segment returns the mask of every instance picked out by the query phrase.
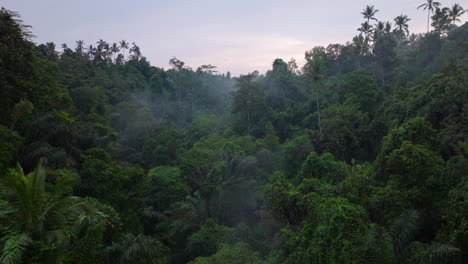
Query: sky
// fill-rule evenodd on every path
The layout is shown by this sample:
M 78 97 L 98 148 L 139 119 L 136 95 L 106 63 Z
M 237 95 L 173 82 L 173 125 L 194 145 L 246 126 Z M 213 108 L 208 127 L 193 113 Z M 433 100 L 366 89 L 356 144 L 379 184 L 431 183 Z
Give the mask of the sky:
M 402 13 L 412 18 L 409 24 L 412 33 L 421 33 L 426 31 L 427 13 L 416 8 L 425 0 L 245 0 L 74 0 L 0 0 L 0 6 L 19 12 L 25 24 L 31 25 L 35 43 L 55 42 L 59 46 L 64 43 L 73 48 L 76 40 L 84 40 L 86 45 L 95 44 L 99 38 L 111 43 L 124 39 L 137 44 L 153 66 L 168 68 L 169 58 L 176 57 L 194 69 L 206 63 L 217 66 L 219 72 L 230 72 L 236 75 L 257 70 L 262 73 L 271 68 L 273 60 L 280 57 L 286 61 L 294 57 L 301 66 L 304 61 L 304 52 L 316 46 L 326 46 L 331 43 L 344 43 L 351 40 L 357 33 L 357 29 L 364 20 L 360 13 L 366 5 L 374 5 L 379 11 L 376 16 L 381 21 L 391 20 Z M 444 7 L 457 3 L 467 8 L 468 0 L 451 1 L 447 0 L 439 0 Z M 468 13 L 461 18 L 463 22 L 467 21 Z

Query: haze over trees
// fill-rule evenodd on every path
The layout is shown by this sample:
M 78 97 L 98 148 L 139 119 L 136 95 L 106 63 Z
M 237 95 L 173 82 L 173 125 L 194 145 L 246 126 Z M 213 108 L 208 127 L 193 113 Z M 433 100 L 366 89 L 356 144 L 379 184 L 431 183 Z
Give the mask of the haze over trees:
M 23 24 L 18 14 L 2 7 L 0 14 L 0 263 L 97 263 L 192 263 L 262 264 L 287 263 L 466 263 L 468 259 L 468 152 L 466 108 L 468 101 L 468 23 L 460 24 L 466 10 L 459 4 L 444 8 L 442 3 L 427 0 L 418 7 L 428 13 L 427 34 L 413 34 L 408 24 L 411 18 L 404 14 L 395 14 L 394 21 L 380 21 L 377 6 L 366 6 L 361 13 L 363 20 L 353 39 L 345 43 L 314 47 L 305 52 L 306 64 L 300 69 L 294 60 L 275 59 L 266 74 L 254 72 L 234 77 L 209 64 L 191 68 L 179 58 L 171 58 L 169 70 L 152 66 L 136 43 L 124 40 L 112 44 L 100 38 L 93 44 L 78 40 L 73 48 L 63 44 L 60 52 L 54 43 L 34 44 L 31 39 L 33 28 Z

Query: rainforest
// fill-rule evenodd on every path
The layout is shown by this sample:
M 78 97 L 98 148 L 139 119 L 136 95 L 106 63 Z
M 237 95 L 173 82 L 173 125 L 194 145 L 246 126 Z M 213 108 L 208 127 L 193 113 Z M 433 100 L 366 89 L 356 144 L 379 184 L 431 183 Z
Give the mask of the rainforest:
M 304 53 L 305 63 L 276 58 L 266 72 L 253 71 L 235 76 L 229 72 L 221 73 L 211 64 L 192 67 L 177 57 L 170 59 L 168 68 L 153 66 L 133 40 L 109 42 L 101 38 L 87 44 L 76 35 L 76 45 L 34 42 L 34 25 L 26 25 L 20 13 L 3 6 L 0 11 L 0 264 L 118 264 L 123 263 L 178 264 L 239 264 L 436 263 L 459 264 L 468 263 L 468 26 L 465 9 L 459 4 L 449 6 L 432 0 L 420 1 L 419 11 L 427 16 L 422 33 L 411 33 L 407 14 L 395 14 L 393 21 L 380 21 L 378 6 L 361 6 L 361 25 L 355 25 L 355 37 L 346 42 L 312 47 Z

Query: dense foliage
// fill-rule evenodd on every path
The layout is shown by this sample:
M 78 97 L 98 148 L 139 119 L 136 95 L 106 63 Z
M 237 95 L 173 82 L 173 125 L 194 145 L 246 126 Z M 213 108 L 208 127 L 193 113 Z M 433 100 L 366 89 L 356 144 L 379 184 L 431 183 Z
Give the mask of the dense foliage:
M 108 43 L 103 40 L 88 46 L 79 40 L 73 49 L 63 44 L 60 53 L 53 43 L 36 45 L 31 40 L 30 28 L 22 24 L 17 13 L 1 8 L 0 16 L 0 263 L 246 263 L 250 264 L 285 263 L 466 263 L 468 259 L 468 152 L 466 108 L 468 101 L 468 24 L 457 26 L 463 7 L 442 8 L 439 2 L 428 1 L 420 7 L 428 12 L 428 33 L 409 34 L 408 16 L 400 15 L 392 23 L 377 20 L 378 10 L 368 5 L 362 12 L 364 19 L 357 36 L 350 42 L 314 48 L 305 53 L 306 63 L 300 70 L 295 62 L 276 59 L 266 74 L 255 72 L 237 77 L 218 73 L 213 65 L 203 65 L 194 70 L 177 58 L 170 59 L 170 70 L 151 66 L 135 43 Z

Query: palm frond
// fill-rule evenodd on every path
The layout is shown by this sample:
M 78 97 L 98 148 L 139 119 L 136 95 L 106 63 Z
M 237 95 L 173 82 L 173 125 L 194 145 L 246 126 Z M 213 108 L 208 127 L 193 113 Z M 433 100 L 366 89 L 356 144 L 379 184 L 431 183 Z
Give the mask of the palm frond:
M 450 245 L 445 244 L 437 242 L 432 242 L 429 244 L 427 244 L 416 241 L 409 245 L 405 253 L 405 258 L 408 263 L 427 264 L 442 264 L 447 263 L 454 259 L 458 255 L 460 251 L 459 249 Z
M 392 238 L 395 252 L 398 256 L 410 243 L 414 238 L 415 235 L 418 230 L 418 225 L 419 213 L 415 210 L 407 210 L 401 214 L 399 218 L 394 222 L 390 230 L 390 234 Z
M 29 246 L 32 242 L 31 238 L 27 234 L 23 233 L 22 234 L 10 236 L 5 242 L 0 257 L 0 264 L 18 264 L 23 263 L 25 253 L 26 253 Z

